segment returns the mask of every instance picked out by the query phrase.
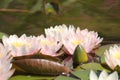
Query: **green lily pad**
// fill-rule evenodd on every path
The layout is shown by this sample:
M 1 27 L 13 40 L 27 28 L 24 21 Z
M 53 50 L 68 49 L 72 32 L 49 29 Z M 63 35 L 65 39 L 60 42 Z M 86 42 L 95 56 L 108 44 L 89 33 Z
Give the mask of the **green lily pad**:
M 79 80 L 71 77 L 63 76 L 59 76 L 54 80 Z
M 109 45 L 105 45 L 100 47 L 96 50 L 95 51 L 96 55 L 101 56 L 99 57 L 103 56 L 104 52 L 110 48 L 110 47 L 115 45 L 115 44 L 107 44 Z M 117 45 L 120 45 L 120 44 L 116 44 Z
M 105 68 L 99 63 L 88 63 L 86 64 L 82 64 L 82 65 L 77 67 L 76 70 L 80 70 L 78 69 L 82 70 L 80 69 L 91 70 L 101 70 L 102 71 L 103 70 L 110 71 Z
M 72 72 L 72 74 L 81 79 L 82 80 L 88 80 L 89 78 L 89 76 L 90 70 L 80 70 Z
M 87 70 L 103 70 L 104 68 L 98 63 L 89 63 L 81 65 L 81 67 Z
M 107 63 L 105 61 L 105 56 L 101 56 L 100 58 L 100 62 L 103 64 Z
M 37 76 L 33 75 L 35 76 L 31 75 L 17 75 L 12 77 L 8 80 L 52 80 L 57 76 L 52 76 L 54 77 L 50 76 Z

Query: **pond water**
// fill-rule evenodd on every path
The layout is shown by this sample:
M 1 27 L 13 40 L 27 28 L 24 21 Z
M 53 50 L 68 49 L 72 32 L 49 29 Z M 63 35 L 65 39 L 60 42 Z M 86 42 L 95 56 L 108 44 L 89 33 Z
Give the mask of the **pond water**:
M 88 1 L 81 1 L 83 0 L 79 1 L 73 6 L 62 7 L 61 9 L 61 13 L 58 15 L 59 14 L 53 15 L 47 15 L 38 11 L 38 12 L 33 13 L 25 12 L 26 13 L 18 12 L 0 12 L 0 31 L 3 32 L 4 32 L 10 35 L 10 34 L 14 34 L 21 35 L 25 33 L 28 35 L 39 35 L 43 33 L 44 33 L 44 29 L 49 27 L 52 26 L 64 24 L 69 25 L 74 25 L 75 27 L 79 27 L 78 26 L 82 29 L 88 28 L 89 30 L 93 30 L 97 32 L 98 32 L 101 37 L 104 37 L 104 40 L 111 40 L 120 41 L 120 14 L 119 16 L 120 12 L 119 6 L 120 4 L 118 2 L 117 4 L 112 6 L 112 8 L 108 3 L 107 5 L 109 6 L 106 6 L 105 2 L 102 0 L 102 2 L 99 0 L 93 3 L 87 0 Z M 106 0 L 104 1 L 108 1 L 110 0 Z

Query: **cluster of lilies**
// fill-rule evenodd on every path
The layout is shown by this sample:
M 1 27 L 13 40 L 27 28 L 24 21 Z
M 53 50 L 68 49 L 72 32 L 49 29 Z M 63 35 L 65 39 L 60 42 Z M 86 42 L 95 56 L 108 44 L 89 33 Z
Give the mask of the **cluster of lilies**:
M 3 36 L 2 39 L 2 43 L 0 43 L 0 80 L 7 80 L 14 74 L 15 70 L 15 68 L 11 65 L 13 65 L 12 60 L 13 62 L 15 57 L 16 57 L 33 55 L 39 52 L 40 53 L 43 55 L 45 55 L 53 57 L 58 57 L 61 55 L 73 56 L 76 48 L 78 46 L 82 46 L 85 51 L 88 54 L 86 55 L 93 54 L 94 49 L 98 48 L 103 40 L 104 39 L 99 37 L 97 32 L 92 31 L 88 31 L 88 29 L 85 29 L 81 30 L 80 27 L 74 27 L 73 25 L 67 26 L 63 24 L 64 25 L 59 25 L 54 27 L 46 28 L 45 30 L 45 34 L 42 34 L 38 36 L 26 36 L 26 34 L 24 34 L 19 37 L 17 35 Z M 105 60 L 108 66 L 109 66 L 113 71 L 116 66 L 120 66 L 120 46 L 116 45 L 114 45 L 104 52 Z M 118 75 L 117 71 L 114 72 L 109 75 L 105 70 L 102 71 L 99 77 L 99 79 L 93 70 L 91 70 L 90 75 L 90 80 L 118 80 Z M 62 48 L 62 55 L 60 52 Z M 88 62 L 89 57 L 87 56 L 88 59 L 87 60 Z M 82 57 L 84 56 L 80 56 L 78 57 Z M 42 60 L 43 62 L 46 60 Z M 43 63 L 41 64 L 46 64 L 44 63 Z M 58 65 L 60 64 L 59 62 Z

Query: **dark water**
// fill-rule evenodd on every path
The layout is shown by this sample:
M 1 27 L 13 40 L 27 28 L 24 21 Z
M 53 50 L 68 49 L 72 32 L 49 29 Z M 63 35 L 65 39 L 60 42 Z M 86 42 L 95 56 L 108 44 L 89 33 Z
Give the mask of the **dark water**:
M 87 0 L 87 1 L 82 0 L 80 1 L 79 1 L 73 6 L 62 7 L 61 12 L 58 16 L 58 14 L 54 15 L 45 15 L 45 14 L 38 11 L 39 12 L 31 13 L 13 12 L 0 12 L 0 31 L 3 32 L 4 32 L 10 35 L 10 34 L 14 34 L 21 35 L 24 33 L 28 35 L 39 35 L 44 33 L 44 29 L 49 27 L 52 26 L 64 24 L 69 25 L 74 25 L 75 27 L 79 27 L 78 26 L 82 29 L 88 28 L 89 30 L 93 30 L 99 33 L 99 36 L 104 37 L 104 40 L 111 40 L 120 41 L 120 5 L 119 3 L 114 4 L 116 5 L 111 6 L 109 0 L 107 4 L 104 2 L 108 0 L 99 0 L 93 3 Z

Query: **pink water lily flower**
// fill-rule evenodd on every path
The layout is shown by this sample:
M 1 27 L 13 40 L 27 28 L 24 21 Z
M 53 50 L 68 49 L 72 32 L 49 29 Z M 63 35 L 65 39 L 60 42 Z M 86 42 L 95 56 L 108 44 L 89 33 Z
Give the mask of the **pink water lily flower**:
M 116 71 L 110 74 L 108 74 L 104 69 L 100 74 L 98 78 L 97 74 L 92 70 L 90 72 L 90 80 L 119 80 L 118 75 L 118 73 Z
M 85 49 L 88 54 L 90 52 L 99 45 L 103 40 L 104 39 L 99 37 L 97 32 L 93 31 L 88 31 L 88 29 L 85 29 L 80 31 L 80 27 L 79 29 L 78 27 L 76 31 L 77 35 L 80 35 L 82 40 L 80 41 L 82 41 L 81 44 Z
M 79 29 L 81 28 L 77 27 L 76 31 L 71 31 L 71 32 L 68 37 L 63 37 L 62 42 L 64 45 L 66 49 L 69 53 L 69 54 L 73 55 L 75 49 L 77 45 L 79 45 L 83 46 L 83 47 L 87 53 L 89 53 L 95 48 L 102 42 L 103 38 L 98 37 L 98 33 L 93 31 L 88 31 L 88 29 L 81 30 Z
M 118 66 L 120 67 L 120 46 L 116 45 L 112 46 L 108 49 L 110 50 L 106 50 L 104 53 L 105 57 L 105 60 L 109 67 L 114 70 L 115 67 Z
M 42 35 L 40 36 L 39 37 L 38 35 L 37 40 L 39 40 L 39 42 L 41 49 L 40 47 L 40 52 L 45 55 L 56 56 L 58 55 L 57 51 L 62 47 L 62 44 L 55 39 L 51 37 L 45 37 Z
M 27 37 L 24 33 L 23 35 L 19 37 L 16 35 L 10 35 L 9 37 L 5 36 L 3 36 L 2 40 L 5 47 L 9 50 L 10 50 L 10 53 L 14 56 L 20 56 L 33 54 L 39 50 L 40 48 L 36 39 L 36 37 L 32 36 Z
M 7 49 L 5 49 L 5 48 L 0 42 L 0 80 L 7 80 L 13 75 L 14 71 L 15 70 L 10 68 L 12 68 L 11 60 L 12 58 L 10 54 L 9 55 Z
M 51 27 L 47 29 L 45 29 L 45 33 L 48 38 L 48 36 L 54 38 L 58 41 L 62 42 L 63 46 L 64 44 L 65 50 L 68 54 L 73 55 L 75 49 L 77 45 L 82 45 L 86 51 L 88 53 L 89 53 L 97 46 L 102 42 L 103 38 L 98 37 L 98 33 L 93 31 L 88 31 L 88 29 L 80 30 L 80 29 L 78 26 L 76 30 L 75 27 L 72 25 L 70 25 L 67 27 L 64 23 L 63 25 L 55 26 L 56 27 Z

